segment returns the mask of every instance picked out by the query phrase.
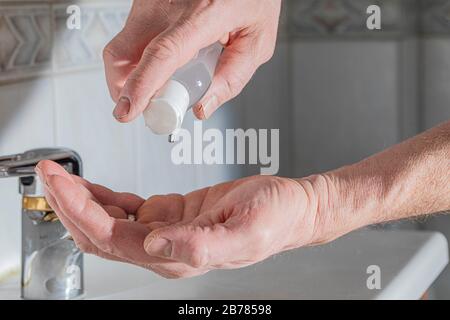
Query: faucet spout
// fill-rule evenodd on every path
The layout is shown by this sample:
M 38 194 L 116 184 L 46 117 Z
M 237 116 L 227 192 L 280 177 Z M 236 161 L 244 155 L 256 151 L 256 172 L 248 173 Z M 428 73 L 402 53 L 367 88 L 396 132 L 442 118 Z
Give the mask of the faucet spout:
M 19 188 L 22 195 L 22 262 L 21 293 L 23 299 L 45 299 L 62 300 L 79 298 L 84 294 L 83 275 L 83 256 L 72 240 L 70 236 L 44 197 L 43 188 L 34 171 L 36 165 L 42 160 L 53 160 L 62 165 L 68 172 L 82 176 L 82 162 L 80 156 L 73 151 L 66 149 L 35 149 L 22 154 L 0 157 L 0 178 L 19 177 Z

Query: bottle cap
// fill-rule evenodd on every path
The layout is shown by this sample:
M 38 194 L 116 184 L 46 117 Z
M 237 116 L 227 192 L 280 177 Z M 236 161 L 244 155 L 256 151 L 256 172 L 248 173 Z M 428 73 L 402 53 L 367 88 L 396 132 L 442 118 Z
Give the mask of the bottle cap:
M 186 88 L 180 82 L 173 80 L 169 80 L 164 87 L 160 89 L 150 102 L 143 114 L 147 128 L 148 127 L 156 134 L 162 135 L 167 134 L 172 134 L 180 129 L 186 112 L 189 106 L 190 100 L 189 94 Z

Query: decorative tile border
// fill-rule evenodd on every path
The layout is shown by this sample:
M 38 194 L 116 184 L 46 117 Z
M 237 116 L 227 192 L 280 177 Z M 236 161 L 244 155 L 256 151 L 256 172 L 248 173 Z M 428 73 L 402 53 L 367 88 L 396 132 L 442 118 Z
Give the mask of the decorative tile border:
M 123 28 L 130 7 L 121 5 L 94 4 L 82 5 L 82 30 L 70 30 L 66 28 L 66 22 L 67 18 L 66 9 L 66 5 L 61 4 L 53 6 L 55 40 L 54 45 L 54 56 L 55 68 L 60 71 L 68 69 L 79 68 L 79 66 L 90 66 L 97 65 L 102 63 L 102 51 L 105 45 Z
M 423 13 L 421 17 L 421 30 L 422 34 L 427 35 L 450 35 L 450 0 L 422 0 L 421 3 L 421 7 L 420 9 Z
M 12 1 L 0 0 L 0 81 L 10 81 L 33 76 L 101 66 L 101 49 L 123 26 L 129 10 L 130 0 L 56 0 Z M 279 34 L 284 37 L 351 37 L 358 36 L 366 38 L 379 37 L 399 37 L 418 34 L 429 35 L 450 36 L 450 0 L 284 0 L 284 10 Z M 366 27 L 366 8 L 372 4 L 378 4 L 382 10 L 383 29 L 379 31 L 369 31 Z M 66 25 L 66 6 L 75 3 L 82 7 L 82 30 L 67 30 Z
M 381 37 L 379 36 L 401 36 L 416 33 L 417 29 L 416 21 L 410 17 L 415 15 L 417 2 L 414 0 L 300 0 L 289 0 L 289 25 L 288 32 L 290 36 L 297 37 L 348 36 Z M 383 28 L 379 31 L 368 30 L 366 26 L 366 21 L 368 16 L 366 12 L 368 5 L 379 5 L 382 11 L 382 18 Z
M 103 48 L 114 35 L 121 30 L 128 15 L 130 0 L 77 1 L 71 0 L 70 4 L 77 4 L 81 7 L 82 17 L 82 30 L 70 30 L 66 28 L 67 15 L 66 10 L 68 1 L 41 1 L 42 3 L 31 4 L 28 0 L 25 5 L 17 1 L 13 3 L 0 1 L 0 82 L 12 81 L 35 76 L 100 66 L 102 65 L 101 54 Z
M 30 76 L 51 70 L 51 29 L 50 6 L 46 5 L 25 6 L 17 7 L 6 7 L 0 5 L 0 37 L 1 41 L 0 52 L 0 80 L 25 76 Z
M 399 37 L 419 34 L 424 35 L 450 35 L 450 0 L 288 0 L 288 35 L 294 37 L 321 37 L 325 36 L 338 37 L 358 36 L 369 37 Z M 367 29 L 366 24 L 367 15 L 366 8 L 372 4 L 379 5 L 383 13 L 382 17 L 383 29 L 379 31 L 371 31 Z

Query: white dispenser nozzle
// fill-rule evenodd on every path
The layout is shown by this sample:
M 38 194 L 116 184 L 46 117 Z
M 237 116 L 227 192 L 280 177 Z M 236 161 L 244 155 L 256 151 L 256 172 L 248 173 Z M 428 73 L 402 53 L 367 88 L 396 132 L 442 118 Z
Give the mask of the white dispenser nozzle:
M 169 80 L 163 88 L 161 88 L 151 101 L 149 105 L 143 113 L 146 125 L 148 127 L 156 134 L 163 135 L 167 135 L 176 134 L 181 127 L 185 115 L 190 103 L 190 98 L 189 93 L 185 87 L 179 82 L 175 80 Z
M 146 124 L 155 134 L 164 135 L 169 135 L 169 141 L 174 142 L 177 134 L 182 125 L 183 120 L 188 109 L 198 103 L 206 93 L 212 82 L 216 66 L 219 60 L 223 48 L 220 43 L 216 43 L 199 51 L 196 57 L 176 71 L 171 78 L 157 94 L 152 99 L 143 114 Z

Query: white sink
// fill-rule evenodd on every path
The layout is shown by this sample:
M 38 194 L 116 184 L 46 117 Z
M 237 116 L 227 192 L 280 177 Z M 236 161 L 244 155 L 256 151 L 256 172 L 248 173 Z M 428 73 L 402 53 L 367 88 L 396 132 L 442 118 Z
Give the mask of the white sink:
M 158 279 L 158 276 L 144 269 L 127 264 L 114 262 L 101 259 L 94 256 L 85 255 L 84 259 L 85 273 L 84 272 L 86 293 L 84 299 L 92 299 L 125 291 L 147 285 Z M 20 299 L 20 275 L 18 270 L 9 276 L 0 281 L 0 300 L 13 300 Z
M 123 264 L 107 262 L 91 256 L 86 257 L 85 268 L 86 299 L 418 299 L 424 294 L 448 263 L 448 250 L 447 241 L 443 235 L 435 232 L 403 231 L 373 231 L 363 230 L 344 237 L 328 245 L 295 250 L 278 255 L 256 265 L 237 270 L 219 271 L 211 272 L 204 276 L 186 280 L 169 280 L 163 279 L 146 270 Z M 17 299 L 19 295 L 18 281 L 17 277 L 0 284 L 0 299 Z M 367 268 L 372 265 L 379 266 L 381 273 L 381 289 L 368 289 L 367 284 Z

